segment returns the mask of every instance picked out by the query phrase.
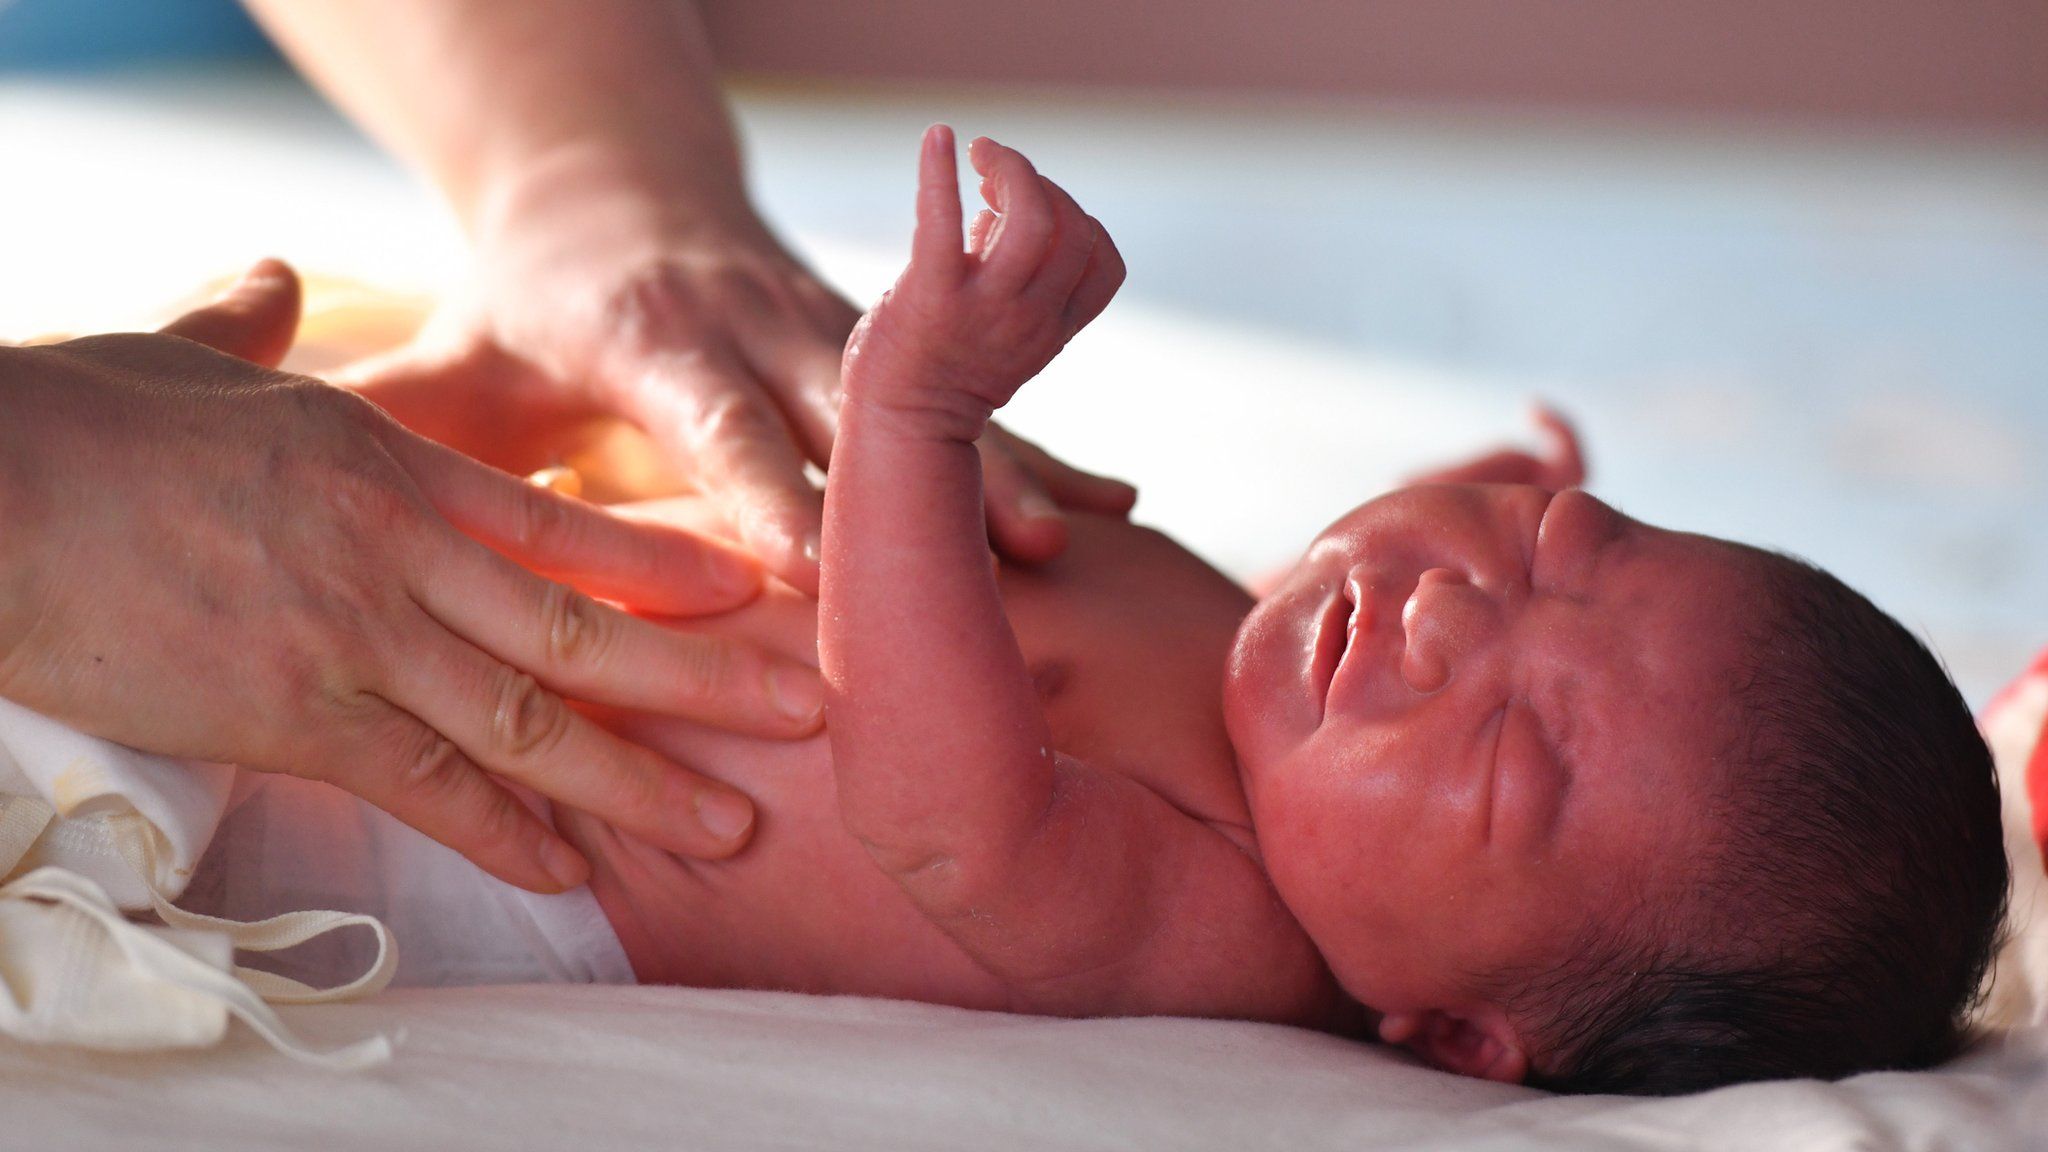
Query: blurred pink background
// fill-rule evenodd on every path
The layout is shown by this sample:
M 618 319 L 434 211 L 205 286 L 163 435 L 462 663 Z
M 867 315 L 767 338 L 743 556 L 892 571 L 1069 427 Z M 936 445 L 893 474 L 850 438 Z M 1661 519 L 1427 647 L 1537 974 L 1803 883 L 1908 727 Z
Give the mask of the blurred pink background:
M 1173 0 L 1051 0 L 998 4 L 974 0 L 899 0 L 878 4 L 825 0 L 704 0 L 707 16 L 727 66 L 744 71 L 832 76 L 995 80 L 1147 87 L 1165 86 L 1352 94 L 1399 99 L 1592 105 L 1789 115 L 1796 118 L 1973 123 L 2048 128 L 2048 0 Z

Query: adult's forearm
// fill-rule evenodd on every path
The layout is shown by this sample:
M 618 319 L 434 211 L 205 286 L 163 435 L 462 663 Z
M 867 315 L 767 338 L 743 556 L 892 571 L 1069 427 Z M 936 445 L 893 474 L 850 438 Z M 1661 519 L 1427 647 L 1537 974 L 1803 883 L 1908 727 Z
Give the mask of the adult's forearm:
M 249 7 L 305 73 L 368 132 L 433 178 L 472 230 L 529 183 L 559 173 L 572 183 L 595 171 L 658 191 L 666 210 L 716 221 L 746 210 L 736 144 L 698 13 L 686 0 L 245 0 Z

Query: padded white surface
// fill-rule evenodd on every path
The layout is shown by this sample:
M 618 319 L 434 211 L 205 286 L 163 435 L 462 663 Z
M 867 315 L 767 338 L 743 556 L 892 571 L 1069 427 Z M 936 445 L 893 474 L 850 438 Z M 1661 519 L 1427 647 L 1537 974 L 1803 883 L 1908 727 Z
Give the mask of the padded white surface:
M 1981 1048 L 1941 1075 L 1871 1075 L 1837 1085 L 1789 1082 L 1670 1100 L 1568 1099 L 1431 1072 L 1390 1053 L 1283 1027 L 1174 1020 L 1053 1021 L 872 1000 L 663 988 L 508 988 L 393 992 L 372 1005 L 290 1010 L 286 1020 L 312 1040 L 341 1041 L 365 1027 L 406 1029 L 399 1057 L 385 1070 L 344 1078 L 297 1069 L 243 1035 L 209 1055 L 118 1059 L 0 1049 L 0 1147 L 40 1132 L 69 1148 L 318 1149 L 366 1148 L 639 1150 L 824 1148 L 897 1152 L 928 1148 L 1312 1150 L 1537 1148 L 1573 1152 L 1687 1147 L 1752 1152 L 1827 1149 L 2030 1149 L 2048 1129 L 2048 1034 Z

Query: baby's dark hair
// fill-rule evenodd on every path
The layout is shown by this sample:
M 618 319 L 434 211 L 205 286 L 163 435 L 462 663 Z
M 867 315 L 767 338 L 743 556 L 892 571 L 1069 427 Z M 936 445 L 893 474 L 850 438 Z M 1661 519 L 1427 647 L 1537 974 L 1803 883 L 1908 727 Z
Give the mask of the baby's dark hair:
M 1766 604 L 1734 692 L 1735 731 L 1718 766 L 1726 773 L 1718 850 L 1695 864 L 1692 893 L 1661 911 L 1649 899 L 1626 931 L 1591 929 L 1569 963 L 1524 986 L 1508 1007 L 1532 1045 L 1530 1082 L 1561 1091 L 1669 1094 L 1746 1081 L 1928 1067 L 1958 1051 L 2001 934 L 2009 878 L 1993 762 L 1966 704 L 1938 660 L 1906 629 L 1832 575 L 1791 557 L 1746 548 L 1759 559 Z

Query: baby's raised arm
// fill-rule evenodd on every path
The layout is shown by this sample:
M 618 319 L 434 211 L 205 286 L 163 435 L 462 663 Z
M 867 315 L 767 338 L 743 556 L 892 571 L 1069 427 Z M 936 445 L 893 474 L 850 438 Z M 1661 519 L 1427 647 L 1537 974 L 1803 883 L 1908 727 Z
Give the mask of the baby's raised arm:
M 1244 980 L 1244 1013 L 1258 1012 L 1259 972 L 1219 978 L 1205 958 L 1187 968 L 1185 1004 L 1154 976 L 1161 949 L 1201 951 L 1191 938 L 1220 913 L 1252 918 L 1256 901 L 1272 902 L 1258 867 L 1226 839 L 1134 781 L 1060 755 L 998 594 L 989 554 L 975 442 L 991 415 L 1106 306 L 1122 280 L 1123 264 L 1103 229 L 1016 152 L 981 139 L 970 150 L 988 202 L 964 252 L 952 133 L 940 126 L 923 141 L 913 259 L 896 286 L 858 326 L 846 352 L 842 419 L 827 486 L 819 636 L 840 805 L 848 828 L 930 919 L 1014 990 L 1014 1007 L 1040 1011 L 1230 1011 L 1230 980 Z

